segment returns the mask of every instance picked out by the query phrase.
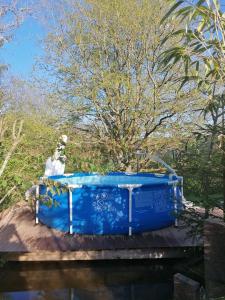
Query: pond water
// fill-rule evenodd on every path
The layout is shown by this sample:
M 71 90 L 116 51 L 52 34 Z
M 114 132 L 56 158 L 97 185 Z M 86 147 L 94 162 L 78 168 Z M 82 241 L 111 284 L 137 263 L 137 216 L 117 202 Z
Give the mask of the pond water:
M 110 261 L 102 261 L 89 263 L 81 262 L 53 263 L 35 263 L 9 264 L 0 270 L 0 300 L 97 300 L 148 300 L 171 300 L 173 292 L 173 263 L 158 263 L 146 261 Z

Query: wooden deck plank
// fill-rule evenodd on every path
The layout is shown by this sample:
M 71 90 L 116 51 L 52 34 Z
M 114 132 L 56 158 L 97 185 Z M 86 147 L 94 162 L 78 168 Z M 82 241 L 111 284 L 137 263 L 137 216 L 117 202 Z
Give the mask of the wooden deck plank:
M 130 236 L 105 236 L 69 235 L 53 229 L 41 224 L 35 225 L 34 220 L 34 214 L 31 209 L 26 203 L 22 203 L 5 212 L 0 215 L 0 253 L 7 253 L 16 259 L 21 260 L 35 260 L 38 256 L 40 260 L 45 260 L 44 256 L 57 260 L 84 259 L 115 259 L 116 257 L 120 259 L 172 257 L 179 257 L 185 253 L 186 249 L 197 247 L 202 247 L 203 243 L 202 240 L 190 238 L 187 234 L 187 229 L 175 228 L 174 226 L 146 233 Z
M 184 248 L 152 248 L 150 249 L 134 249 L 100 250 L 78 251 L 64 251 L 66 252 L 54 251 L 26 252 L 22 253 L 18 252 L 8 253 L 0 253 L 6 260 L 11 261 L 21 261 L 25 262 L 30 261 L 60 261 L 83 260 L 87 261 L 94 260 L 113 260 L 124 259 L 128 260 L 135 259 L 151 259 L 174 258 L 184 258 L 189 256 L 190 249 Z

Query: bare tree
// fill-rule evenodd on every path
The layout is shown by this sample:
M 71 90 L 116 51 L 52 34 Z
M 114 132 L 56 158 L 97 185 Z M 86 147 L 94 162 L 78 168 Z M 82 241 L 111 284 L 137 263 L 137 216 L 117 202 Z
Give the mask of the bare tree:
M 159 129 L 164 128 L 164 136 L 168 134 L 171 124 L 177 122 L 180 117 L 180 113 L 187 109 L 187 102 L 191 107 L 194 102 L 189 93 L 178 91 L 176 77 L 179 70 L 179 66 L 168 72 L 160 72 L 158 62 L 165 45 L 161 43 L 176 25 L 173 21 L 165 25 L 159 24 L 166 8 L 166 1 L 137 1 L 133 0 L 127 1 L 103 1 L 91 0 L 86 2 L 70 1 L 70 11 L 63 9 L 63 17 L 58 19 L 58 27 L 49 37 L 47 45 L 48 49 L 47 61 L 45 65 L 57 74 L 60 95 L 70 101 L 74 102 L 83 118 L 79 128 L 88 131 L 91 135 L 120 168 L 125 168 L 133 160 L 136 149 L 147 146 L 149 138 L 160 133 Z

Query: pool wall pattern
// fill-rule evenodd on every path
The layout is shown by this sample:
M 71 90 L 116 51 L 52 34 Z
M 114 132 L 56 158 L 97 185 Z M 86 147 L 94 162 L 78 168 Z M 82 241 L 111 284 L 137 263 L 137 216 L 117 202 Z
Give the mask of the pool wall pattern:
M 100 176 L 92 173 L 76 173 L 70 176 L 57 176 L 49 177 L 51 180 L 65 183 L 75 178 L 83 179 L 82 184 L 67 184 L 68 191 L 64 192 L 59 195 L 54 195 L 53 198 L 58 205 L 46 206 L 44 200 L 39 202 L 36 211 L 37 220 L 50 227 L 66 232 L 81 234 L 101 235 L 104 234 L 125 234 L 140 233 L 170 226 L 174 224 L 176 219 L 175 214 L 182 209 L 183 187 L 182 189 L 183 178 L 175 175 L 170 176 L 162 175 L 164 176 L 147 173 L 129 174 L 117 172 L 107 174 L 110 178 L 111 182 L 106 181 L 104 184 L 90 184 L 89 179 L 93 176 Z M 41 183 L 39 193 L 43 195 L 46 193 L 46 186 Z M 118 185 L 118 176 L 123 176 L 124 180 Z M 131 181 L 133 184 L 125 183 Z

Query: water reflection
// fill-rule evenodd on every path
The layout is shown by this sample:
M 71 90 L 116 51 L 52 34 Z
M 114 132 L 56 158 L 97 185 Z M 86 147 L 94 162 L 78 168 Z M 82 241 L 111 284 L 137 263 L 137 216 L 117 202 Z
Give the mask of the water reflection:
M 90 264 L 84 263 L 50 264 L 25 264 L 11 265 L 0 272 L 0 300 L 115 300 L 148 300 L 168 300 L 172 299 L 172 274 L 173 276 L 172 266 L 167 264 L 161 265 L 145 262 L 99 262 Z

